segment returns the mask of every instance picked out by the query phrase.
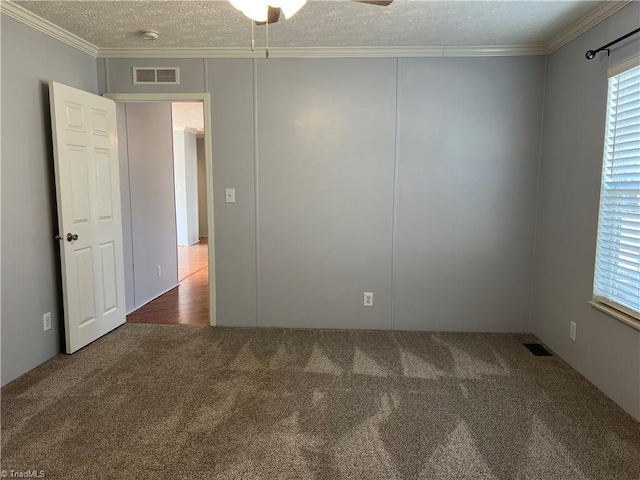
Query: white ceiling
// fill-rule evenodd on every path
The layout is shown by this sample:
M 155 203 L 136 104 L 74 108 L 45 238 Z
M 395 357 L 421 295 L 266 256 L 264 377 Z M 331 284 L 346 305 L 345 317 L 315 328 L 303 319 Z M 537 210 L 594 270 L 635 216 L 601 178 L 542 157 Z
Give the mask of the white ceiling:
M 174 129 L 179 128 L 190 128 L 199 131 L 204 131 L 203 106 L 202 102 L 190 103 L 174 102 L 172 105 L 172 125 Z
M 564 1 L 542 0 L 518 1 L 463 1 L 395 0 L 388 8 L 340 0 L 327 1 L 310 1 L 293 18 L 269 26 L 269 42 L 271 47 L 383 47 L 543 45 L 604 2 L 596 1 Z M 245 47 L 249 45 L 252 23 L 225 0 L 203 1 L 180 0 L 176 1 L 19 1 L 15 3 L 100 48 L 181 47 Z M 141 38 L 140 30 L 152 29 L 160 31 L 160 39 L 152 43 Z M 256 44 L 264 45 L 265 27 L 256 27 Z

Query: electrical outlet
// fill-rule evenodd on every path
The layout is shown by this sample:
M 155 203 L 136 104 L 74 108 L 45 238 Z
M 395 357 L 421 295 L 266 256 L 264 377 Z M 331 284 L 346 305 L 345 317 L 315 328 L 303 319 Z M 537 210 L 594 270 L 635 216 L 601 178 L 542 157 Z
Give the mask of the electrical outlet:
M 158 265 L 157 268 L 157 275 L 159 278 L 162 274 L 162 270 L 161 265 Z
M 577 326 L 575 322 L 570 322 L 570 339 L 574 341 L 576 341 Z
M 364 301 L 363 305 L 366 307 L 372 307 L 373 305 L 373 293 L 371 292 L 364 292 Z
M 43 330 L 46 331 L 51 329 L 51 312 L 46 312 L 48 313 L 43 314 Z

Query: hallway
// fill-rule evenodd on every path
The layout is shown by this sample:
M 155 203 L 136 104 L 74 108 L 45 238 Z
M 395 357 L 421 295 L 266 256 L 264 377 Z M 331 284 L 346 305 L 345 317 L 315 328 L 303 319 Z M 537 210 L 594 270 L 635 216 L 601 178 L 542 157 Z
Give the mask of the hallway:
M 188 247 L 178 247 L 178 266 L 179 286 L 160 296 L 127 316 L 127 323 L 181 324 L 200 325 L 209 325 L 208 265 L 208 246 L 206 237 L 201 237 L 199 243 Z

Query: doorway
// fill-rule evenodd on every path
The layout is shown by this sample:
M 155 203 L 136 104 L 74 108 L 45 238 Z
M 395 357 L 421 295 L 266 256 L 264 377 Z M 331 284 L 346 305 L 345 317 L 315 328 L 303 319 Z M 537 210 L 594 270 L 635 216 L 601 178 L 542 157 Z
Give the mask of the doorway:
M 171 102 L 173 138 L 174 187 L 176 215 L 176 229 L 178 260 L 178 281 L 182 282 L 206 268 L 208 264 L 208 229 L 206 187 L 206 168 L 204 146 L 204 121 L 202 104 L 197 102 Z
M 215 257 L 213 232 L 213 194 L 209 95 L 205 94 L 115 94 L 107 96 L 117 102 L 119 112 L 124 108 L 125 118 L 119 125 L 124 124 L 129 133 L 142 122 L 136 112 L 153 111 L 149 123 L 154 123 L 160 116 L 161 106 L 168 106 L 171 113 L 169 140 L 152 135 L 152 153 L 143 161 L 149 163 L 138 172 L 139 166 L 127 166 L 130 178 L 129 193 L 132 206 L 130 222 L 133 251 L 131 262 L 135 279 L 130 283 L 135 284 L 140 276 L 147 286 L 162 279 L 164 291 L 147 292 L 128 306 L 127 322 L 137 323 L 192 324 L 215 324 Z M 147 208 L 164 226 L 163 233 L 145 238 L 146 230 L 136 229 L 136 221 L 143 215 L 132 207 L 140 193 L 140 185 L 144 189 L 154 190 Z M 153 251 L 158 243 L 166 242 L 170 236 L 173 243 L 173 260 L 168 256 L 148 259 L 149 251 Z M 170 168 L 157 152 L 163 141 L 165 151 L 168 140 L 172 157 Z M 131 154 L 141 155 L 127 135 L 118 135 L 125 138 L 127 162 L 131 161 Z M 158 180 L 159 172 L 164 169 L 162 180 Z M 126 192 L 123 196 L 123 210 L 126 202 Z M 163 207 L 165 212 L 152 212 Z M 125 112 L 134 112 L 133 119 Z M 173 207 L 169 215 L 168 205 Z

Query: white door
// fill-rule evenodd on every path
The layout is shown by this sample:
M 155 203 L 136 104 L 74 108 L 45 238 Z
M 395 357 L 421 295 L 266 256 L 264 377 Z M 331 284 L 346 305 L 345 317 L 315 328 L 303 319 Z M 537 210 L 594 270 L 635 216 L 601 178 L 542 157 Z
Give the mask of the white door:
M 73 353 L 125 322 L 123 251 L 117 144 L 115 103 L 111 100 L 54 82 L 50 82 L 50 93 L 58 216 L 62 270 L 66 352 Z

